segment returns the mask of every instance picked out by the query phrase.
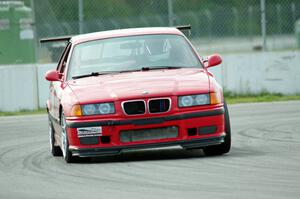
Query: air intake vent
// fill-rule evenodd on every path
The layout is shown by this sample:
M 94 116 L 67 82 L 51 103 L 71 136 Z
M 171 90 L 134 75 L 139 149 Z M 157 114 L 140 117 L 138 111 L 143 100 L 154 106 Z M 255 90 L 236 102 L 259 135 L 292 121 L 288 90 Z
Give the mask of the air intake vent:
M 149 100 L 149 112 L 152 113 L 161 113 L 169 111 L 170 107 L 170 99 L 152 99 L 154 100 Z
M 124 102 L 123 104 L 123 108 L 124 112 L 128 115 L 134 115 L 145 114 L 146 109 L 145 104 L 145 102 L 143 101 L 127 101 L 129 102 Z
M 170 138 L 174 138 L 178 137 L 178 127 L 174 126 L 170 126 L 170 127 L 157 128 L 147 129 L 129 130 L 121 131 L 120 136 L 120 140 L 125 143 L 132 142 L 140 141 L 153 140 L 165 139 Z

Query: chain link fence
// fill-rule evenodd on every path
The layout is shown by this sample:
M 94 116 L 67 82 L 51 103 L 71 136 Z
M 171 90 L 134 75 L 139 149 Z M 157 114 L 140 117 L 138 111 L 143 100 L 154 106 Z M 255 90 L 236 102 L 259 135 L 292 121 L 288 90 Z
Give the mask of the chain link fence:
M 70 0 L 66 1 L 50 0 L 24 0 L 25 4 L 33 9 L 34 17 L 34 22 L 37 40 L 44 37 L 48 37 L 66 35 L 70 35 L 123 28 L 163 26 L 170 26 L 191 24 L 192 30 L 189 36 L 193 43 L 201 54 L 207 54 L 215 52 L 222 52 L 220 53 L 262 50 L 261 21 L 261 13 L 260 0 L 228 0 L 224 1 L 216 0 L 108 0 Z M 265 0 L 267 46 L 267 50 L 297 49 L 297 37 L 295 33 L 295 25 L 297 20 L 300 20 L 300 0 Z M 39 56 L 42 60 L 47 59 L 43 50 L 39 50 L 40 54 Z

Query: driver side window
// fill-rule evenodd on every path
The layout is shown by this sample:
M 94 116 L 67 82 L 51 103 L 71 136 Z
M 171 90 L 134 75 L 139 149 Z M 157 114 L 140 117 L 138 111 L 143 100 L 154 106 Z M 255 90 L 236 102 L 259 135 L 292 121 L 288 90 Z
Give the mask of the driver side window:
M 59 63 L 57 67 L 57 71 L 59 71 L 59 73 L 64 73 L 66 66 L 68 57 L 71 47 L 71 43 L 68 43 L 68 44 L 65 49 L 60 59 Z

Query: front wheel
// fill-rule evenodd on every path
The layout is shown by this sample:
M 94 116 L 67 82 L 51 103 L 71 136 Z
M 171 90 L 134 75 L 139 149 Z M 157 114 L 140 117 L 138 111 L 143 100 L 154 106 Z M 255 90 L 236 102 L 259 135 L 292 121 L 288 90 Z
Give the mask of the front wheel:
M 72 155 L 71 151 L 69 149 L 69 142 L 67 132 L 67 128 L 64 113 L 62 113 L 61 116 L 61 147 L 64 160 L 68 163 L 70 163 L 74 162 L 74 157 Z
M 231 133 L 230 120 L 229 116 L 228 109 L 226 102 L 224 102 L 224 107 L 225 113 L 224 111 L 225 126 L 225 130 L 226 136 L 225 134 L 224 142 L 219 145 L 213 146 L 209 146 L 205 148 L 204 149 L 204 153 L 208 156 L 219 155 L 224 154 L 229 152 L 231 147 Z
M 55 145 L 55 132 L 53 128 L 53 126 L 49 118 L 49 125 L 48 123 L 49 133 L 49 137 L 50 147 L 50 151 L 53 156 L 62 156 L 62 152 L 60 147 Z

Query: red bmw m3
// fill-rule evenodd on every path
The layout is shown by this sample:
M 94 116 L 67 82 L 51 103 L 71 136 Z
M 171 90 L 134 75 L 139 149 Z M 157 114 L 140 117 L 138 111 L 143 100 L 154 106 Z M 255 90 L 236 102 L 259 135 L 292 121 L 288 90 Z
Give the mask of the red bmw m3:
M 72 162 L 77 157 L 90 157 L 119 154 L 123 151 L 176 146 L 180 146 L 185 149 L 202 149 L 206 155 L 221 155 L 229 152 L 231 144 L 230 124 L 228 111 L 221 87 L 207 68 L 220 64 L 222 61 L 219 55 L 211 55 L 206 59 L 202 59 L 182 32 L 177 28 L 134 28 L 99 32 L 75 36 L 41 40 L 41 42 L 67 40 L 68 43 L 59 61 L 56 69 L 47 72 L 45 77 L 50 83 L 50 93 L 47 102 L 47 109 L 49 117 L 49 136 L 52 155 L 57 156 L 62 155 L 66 162 Z

